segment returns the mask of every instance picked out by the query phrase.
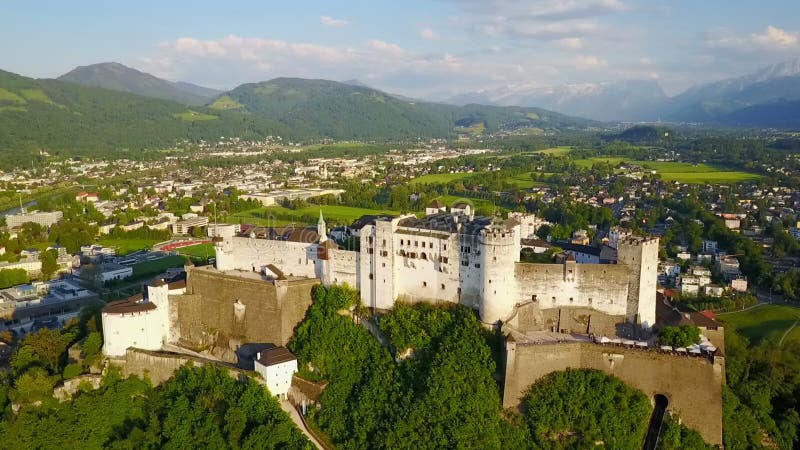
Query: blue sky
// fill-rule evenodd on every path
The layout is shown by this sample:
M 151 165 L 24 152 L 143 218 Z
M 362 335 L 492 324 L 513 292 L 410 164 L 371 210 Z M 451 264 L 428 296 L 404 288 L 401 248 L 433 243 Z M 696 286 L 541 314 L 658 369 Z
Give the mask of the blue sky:
M 671 95 L 693 84 L 746 74 L 762 66 L 800 56 L 800 1 L 674 0 L 513 0 L 297 1 L 83 1 L 73 2 L 28 0 L 3 4 L 4 25 L 0 30 L 0 68 L 28 76 L 53 78 L 79 65 L 113 60 L 159 76 L 220 88 L 282 76 L 312 77 L 339 80 L 355 78 L 380 89 L 437 100 L 461 92 L 499 88 L 523 89 L 565 84 L 638 79 L 656 79 Z

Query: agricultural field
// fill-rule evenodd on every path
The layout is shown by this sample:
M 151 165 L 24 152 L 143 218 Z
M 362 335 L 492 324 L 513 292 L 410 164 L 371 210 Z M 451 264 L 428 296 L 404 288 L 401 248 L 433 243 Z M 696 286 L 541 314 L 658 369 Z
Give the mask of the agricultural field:
M 241 109 L 245 107 L 243 105 L 227 95 L 223 95 L 215 100 L 209 107 L 210 109 L 224 110 Z
M 792 328 L 800 318 L 800 308 L 776 304 L 766 304 L 751 309 L 737 312 L 718 314 L 717 318 L 722 321 L 728 326 L 732 326 L 743 335 L 747 337 L 753 344 L 757 344 L 765 340 L 777 342 L 791 329 L 784 340 L 795 340 L 800 342 L 800 328 L 796 327 Z
M 100 238 L 97 243 L 106 247 L 116 248 L 116 254 L 122 256 L 141 250 L 149 249 L 154 245 L 161 241 L 160 240 L 146 239 L 124 239 Z
M 733 171 L 704 164 L 695 164 L 679 162 L 651 161 L 628 160 L 622 157 L 592 157 L 594 158 L 579 159 L 574 161 L 577 166 L 584 168 L 589 168 L 598 163 L 607 163 L 614 166 L 626 161 L 640 166 L 645 169 L 654 170 L 659 174 L 664 181 L 694 184 L 701 184 L 706 182 L 715 183 L 733 183 L 757 180 L 761 177 L 756 174 L 739 171 Z

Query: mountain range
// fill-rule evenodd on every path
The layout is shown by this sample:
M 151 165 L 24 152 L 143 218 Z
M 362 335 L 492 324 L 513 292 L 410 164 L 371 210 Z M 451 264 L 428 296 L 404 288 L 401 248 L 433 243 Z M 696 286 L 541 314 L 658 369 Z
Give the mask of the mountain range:
M 557 132 L 563 129 L 582 129 L 598 123 L 537 108 L 468 105 L 463 107 L 404 99 L 365 86 L 322 80 L 279 78 L 265 82 L 244 84 L 230 91 L 217 94 L 205 101 L 213 92 L 202 87 L 167 81 L 120 65 L 103 63 L 97 67 L 81 67 L 57 79 L 35 79 L 0 71 L 0 164 L 13 164 L 25 161 L 40 151 L 73 155 L 109 155 L 121 152 L 169 147 L 179 141 L 217 140 L 221 135 L 256 139 L 271 135 L 279 135 L 290 140 L 349 139 L 381 141 L 456 137 L 456 133 L 475 133 L 513 131 L 529 133 Z
M 694 86 L 673 97 L 667 97 L 656 80 L 628 80 L 605 83 L 574 84 L 550 87 L 515 85 L 463 94 L 446 99 L 447 103 L 455 104 L 478 103 L 500 105 L 537 106 L 565 114 L 605 121 L 614 120 L 645 121 L 662 120 L 676 122 L 698 122 L 714 124 L 750 126 L 798 126 L 800 122 L 800 110 L 793 109 L 793 102 L 800 99 L 800 58 L 765 67 L 751 74 Z M 781 115 L 781 121 L 764 120 Z

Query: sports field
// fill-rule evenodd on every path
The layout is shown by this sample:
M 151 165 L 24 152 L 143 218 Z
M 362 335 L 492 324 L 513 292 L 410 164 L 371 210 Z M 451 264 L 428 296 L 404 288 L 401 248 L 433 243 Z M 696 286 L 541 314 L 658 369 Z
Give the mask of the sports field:
M 192 257 L 201 258 L 205 258 L 215 255 L 215 250 L 213 244 L 206 243 L 204 244 L 199 244 L 180 248 L 176 249 L 178 253 Z
M 733 171 L 716 167 L 706 164 L 695 164 L 679 162 L 651 161 L 629 160 L 622 157 L 594 157 L 575 160 L 576 165 L 583 168 L 589 168 L 598 163 L 607 163 L 614 166 L 626 161 L 640 166 L 647 169 L 656 171 L 664 181 L 694 184 L 711 183 L 732 183 L 750 181 L 759 179 L 761 175 L 739 171 Z
M 732 326 L 755 345 L 765 340 L 777 342 L 786 334 L 784 341 L 793 340 L 800 342 L 800 327 L 793 327 L 800 318 L 800 308 L 775 304 L 766 304 L 751 309 L 737 312 L 717 314 L 717 318 L 722 321 L 728 326 Z

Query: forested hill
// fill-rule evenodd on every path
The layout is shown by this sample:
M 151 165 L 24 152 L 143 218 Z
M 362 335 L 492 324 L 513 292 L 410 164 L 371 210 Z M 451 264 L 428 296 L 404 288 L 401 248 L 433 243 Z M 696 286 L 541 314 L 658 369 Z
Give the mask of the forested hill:
M 537 108 L 501 107 L 478 105 L 456 106 L 403 99 L 368 87 L 325 80 L 289 78 L 278 78 L 265 82 L 244 84 L 224 94 L 209 105 L 211 109 L 246 111 L 276 120 L 301 134 L 339 139 L 377 139 L 447 137 L 451 135 L 454 127 L 469 128 L 477 125 L 484 132 L 511 131 L 523 128 L 560 129 L 573 127 L 582 128 L 591 125 L 591 121 L 574 118 Z
M 454 130 L 476 134 L 523 129 L 554 131 L 590 126 L 594 122 L 572 118 L 540 109 L 473 105 L 462 107 L 402 100 L 374 89 L 321 80 L 279 79 L 263 83 L 243 85 L 219 97 L 207 107 L 185 105 L 177 102 L 49 79 L 38 80 L 0 71 L 0 168 L 28 162 L 42 150 L 52 154 L 99 156 L 133 155 L 143 149 L 164 149 L 182 140 L 217 140 L 220 136 L 239 137 L 249 139 L 275 135 L 294 140 L 314 140 L 323 138 L 391 141 L 405 139 L 455 137 Z
M 57 78 L 60 80 L 90 86 L 131 93 L 154 98 L 176 101 L 184 104 L 197 106 L 206 104 L 220 93 L 219 91 L 187 83 L 168 81 L 123 65 L 118 63 L 110 62 L 78 67 Z
M 217 139 L 221 136 L 237 136 L 245 138 L 258 138 L 272 134 L 293 136 L 285 126 L 265 118 L 233 111 L 215 111 L 202 107 L 188 107 L 179 103 L 93 87 L 88 87 L 56 80 L 36 80 L 0 70 L 0 166 L 30 161 L 30 157 L 42 150 L 55 154 L 113 156 L 124 150 L 136 151 L 147 148 L 155 149 L 168 147 L 180 140 Z

